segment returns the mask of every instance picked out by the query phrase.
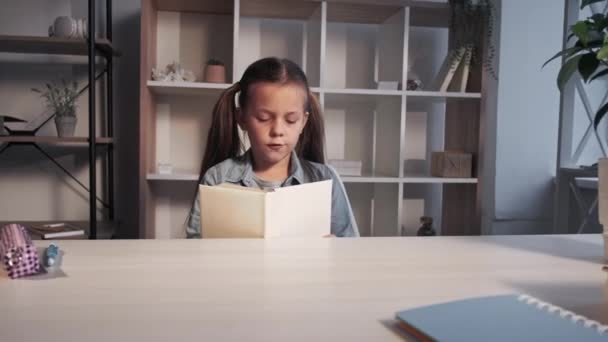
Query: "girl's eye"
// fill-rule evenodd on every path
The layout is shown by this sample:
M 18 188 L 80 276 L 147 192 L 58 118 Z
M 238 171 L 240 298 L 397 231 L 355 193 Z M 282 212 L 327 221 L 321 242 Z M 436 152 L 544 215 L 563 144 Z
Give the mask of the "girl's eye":
M 270 120 L 271 119 L 267 116 L 257 116 L 256 119 L 261 122 L 266 122 Z
M 289 116 L 286 118 L 286 122 L 289 124 L 294 124 L 298 122 L 299 118 L 300 117 L 298 117 L 294 115 L 295 116 Z

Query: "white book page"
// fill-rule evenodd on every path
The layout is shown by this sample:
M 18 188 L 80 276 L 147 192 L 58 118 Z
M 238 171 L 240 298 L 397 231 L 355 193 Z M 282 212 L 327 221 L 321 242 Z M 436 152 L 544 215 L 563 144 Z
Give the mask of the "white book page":
M 213 186 L 199 185 L 201 222 L 201 229 L 203 238 L 264 238 L 265 210 L 265 198 L 266 194 L 263 191 L 244 187 L 227 185 L 222 184 L 218 186 Z
M 268 215 L 266 237 L 297 238 L 304 238 L 311 237 L 318 238 L 330 234 L 331 228 L 331 210 L 332 188 L 332 180 L 316 182 L 280 188 L 267 194 L 267 209 Z

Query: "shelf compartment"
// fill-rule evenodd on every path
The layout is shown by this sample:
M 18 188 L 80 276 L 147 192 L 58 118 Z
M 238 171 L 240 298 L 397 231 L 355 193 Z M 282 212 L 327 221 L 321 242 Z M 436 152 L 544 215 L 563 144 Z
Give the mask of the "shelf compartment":
M 324 113 L 326 136 L 327 160 L 354 160 L 362 162 L 361 174 L 366 175 L 379 175 L 398 178 L 399 174 L 399 158 L 395 158 L 399 153 L 399 144 L 394 143 L 400 139 L 401 115 L 401 97 L 371 96 L 359 96 L 339 94 L 331 95 L 326 93 L 324 101 Z
M 349 4 L 334 2 L 328 2 L 327 7 L 327 13 L 325 63 L 323 87 L 334 89 L 377 89 L 376 81 L 403 82 L 403 62 L 405 38 L 404 39 L 405 20 L 407 9 L 400 6 L 372 5 L 364 4 Z
M 154 29 L 156 38 L 154 51 L 156 58 L 151 66 L 163 71 L 167 65 L 178 61 L 181 67 L 193 72 L 196 81 L 203 81 L 205 76 L 204 72 L 206 64 L 209 59 L 216 59 L 225 64 L 226 83 L 232 83 L 233 65 L 233 26 L 234 21 L 233 14 L 214 14 L 205 12 L 201 13 L 164 11 L 160 10 L 156 14 L 157 25 Z M 152 75 L 146 75 L 149 80 Z
M 241 3 L 241 9 L 238 24 L 238 49 L 236 53 L 238 60 L 238 69 L 236 74 L 239 79 L 249 65 L 259 59 L 270 56 L 290 59 L 300 66 L 307 75 L 309 86 L 314 87 L 320 86 L 321 44 L 321 30 L 322 4 L 318 2 L 294 1 L 246 1 Z

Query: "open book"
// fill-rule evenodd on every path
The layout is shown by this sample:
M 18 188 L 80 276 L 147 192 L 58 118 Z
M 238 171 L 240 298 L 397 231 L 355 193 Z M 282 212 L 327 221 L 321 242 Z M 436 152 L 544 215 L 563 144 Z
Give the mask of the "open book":
M 200 194 L 201 232 L 205 238 L 260 238 L 283 237 L 320 237 L 330 234 L 331 214 L 332 180 L 316 182 L 279 188 L 272 191 L 267 191 L 225 183 L 215 186 L 199 185 Z

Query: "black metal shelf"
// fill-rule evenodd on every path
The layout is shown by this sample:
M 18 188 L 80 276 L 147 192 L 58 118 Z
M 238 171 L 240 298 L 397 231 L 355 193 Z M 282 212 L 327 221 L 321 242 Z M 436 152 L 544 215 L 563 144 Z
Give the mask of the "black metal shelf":
M 12 145 L 30 145 L 34 147 L 48 158 L 81 186 L 89 192 L 89 210 L 88 233 L 90 239 L 96 239 L 98 235 L 98 230 L 97 201 L 101 202 L 108 210 L 107 221 L 114 221 L 114 163 L 113 116 L 113 58 L 121 55 L 112 45 L 112 0 L 105 0 L 106 29 L 105 37 L 90 39 L 71 39 L 52 37 L 18 36 L 0 35 L 0 52 L 31 54 L 44 54 L 86 56 L 88 60 L 88 96 L 89 100 L 88 111 L 88 137 L 61 137 L 13 135 L 0 137 L 0 152 Z M 64 167 L 39 146 L 42 144 L 57 146 L 87 146 L 89 154 L 89 188 L 79 181 Z M 97 76 L 95 59 L 98 55 L 105 59 L 105 68 L 102 73 L 106 75 L 106 88 L 105 105 L 107 116 L 107 129 L 103 137 L 90 138 L 96 136 L 96 81 L 101 75 Z M 107 184 L 108 204 L 97 197 L 97 189 L 96 150 L 99 145 L 105 147 L 107 159 Z M 87 14 L 88 32 L 96 32 L 96 0 L 88 0 L 88 9 Z
M 20 53 L 29 54 L 41 54 L 64 55 L 88 56 L 87 39 L 28 36 L 0 35 L 0 52 Z M 114 49 L 111 43 L 108 39 L 103 38 L 101 39 L 96 39 L 95 46 L 97 54 L 103 55 L 104 57 L 117 56 L 122 55 L 118 51 Z

